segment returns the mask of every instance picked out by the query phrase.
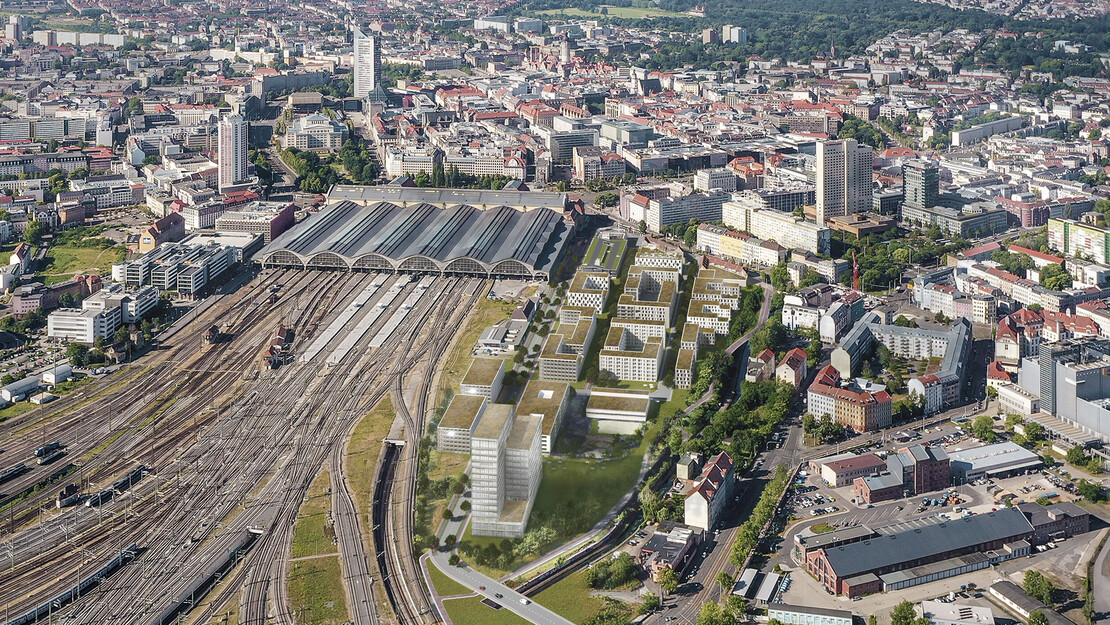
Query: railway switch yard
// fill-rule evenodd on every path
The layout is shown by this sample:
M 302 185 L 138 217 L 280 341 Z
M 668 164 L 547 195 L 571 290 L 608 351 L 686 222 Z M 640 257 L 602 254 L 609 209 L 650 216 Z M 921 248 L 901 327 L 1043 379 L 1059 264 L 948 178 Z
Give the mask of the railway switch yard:
M 413 551 L 410 526 L 415 496 L 417 439 L 424 430 L 435 363 L 446 351 L 474 300 L 488 292 L 488 281 L 465 277 L 273 270 L 260 271 L 236 291 L 210 297 L 165 334 L 157 349 L 53 402 L 0 421 L 0 624 L 13 625 L 42 622 L 161 625 L 180 622 L 205 623 L 233 611 L 241 624 L 297 623 L 286 589 L 294 523 L 313 479 L 324 469 L 330 471 L 335 530 L 351 619 L 356 623 L 435 623 L 440 619 L 422 581 Z M 343 478 L 346 440 L 359 420 L 387 395 L 392 399 L 403 440 L 383 443 L 373 500 L 357 502 Z

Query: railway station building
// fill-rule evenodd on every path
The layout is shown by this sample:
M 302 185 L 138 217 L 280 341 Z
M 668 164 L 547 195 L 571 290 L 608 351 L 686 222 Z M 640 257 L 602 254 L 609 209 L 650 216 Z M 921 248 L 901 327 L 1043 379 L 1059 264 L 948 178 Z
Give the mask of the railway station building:
M 419 273 L 547 281 L 573 231 L 573 222 L 565 219 L 566 194 L 379 187 L 336 186 L 329 194 L 331 205 L 288 230 L 265 247 L 256 258 L 265 267 L 354 272 Z

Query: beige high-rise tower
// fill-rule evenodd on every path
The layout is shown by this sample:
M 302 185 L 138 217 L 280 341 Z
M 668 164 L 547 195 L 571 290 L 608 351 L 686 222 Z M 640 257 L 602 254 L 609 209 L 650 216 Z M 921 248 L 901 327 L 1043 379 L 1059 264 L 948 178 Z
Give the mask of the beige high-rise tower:
M 872 149 L 868 146 L 858 144 L 853 138 L 844 140 L 824 141 L 817 144 L 816 161 L 816 219 L 818 224 L 826 226 L 828 218 L 870 210 L 872 203 L 872 172 L 874 160 Z

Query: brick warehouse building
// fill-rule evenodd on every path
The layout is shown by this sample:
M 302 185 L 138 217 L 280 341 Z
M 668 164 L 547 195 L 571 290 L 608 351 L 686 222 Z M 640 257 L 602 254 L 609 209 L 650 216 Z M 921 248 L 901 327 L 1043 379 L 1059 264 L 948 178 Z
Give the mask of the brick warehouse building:
M 941 446 L 912 445 L 887 458 L 888 471 L 902 477 L 906 488 L 913 494 L 921 494 L 945 489 L 952 485 L 952 475 L 949 456 Z
M 857 542 L 815 550 L 806 554 L 806 570 L 831 592 L 851 597 L 900 588 L 988 566 L 993 563 L 1028 554 L 1035 529 L 1018 509 L 1010 508 L 985 514 L 885 535 Z

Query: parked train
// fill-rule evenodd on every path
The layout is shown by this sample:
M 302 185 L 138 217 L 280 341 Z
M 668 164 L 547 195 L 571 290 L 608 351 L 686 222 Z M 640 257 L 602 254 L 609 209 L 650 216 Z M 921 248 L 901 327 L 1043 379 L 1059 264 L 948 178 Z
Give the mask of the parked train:
M 37 463 L 39 465 L 43 465 L 48 464 L 64 456 L 67 452 L 63 449 L 56 449 L 51 452 L 38 458 Z
M 49 616 L 80 597 L 93 587 L 100 583 L 124 565 L 134 559 L 137 554 L 138 548 L 137 543 L 132 543 L 102 567 L 78 582 L 78 584 L 40 604 L 26 613 L 20 615 L 9 621 L 4 625 L 24 625 L 41 622 L 41 616 Z
M 25 464 L 20 463 L 0 473 L 0 485 L 16 478 L 30 470 Z
M 109 487 L 90 497 L 85 502 L 85 507 L 96 507 L 108 502 L 115 496 L 123 493 L 141 480 L 146 471 L 150 471 L 147 467 L 140 465 Z
M 58 441 L 53 442 L 38 448 L 34 452 L 34 456 L 41 458 L 55 451 L 63 448 L 62 442 Z

